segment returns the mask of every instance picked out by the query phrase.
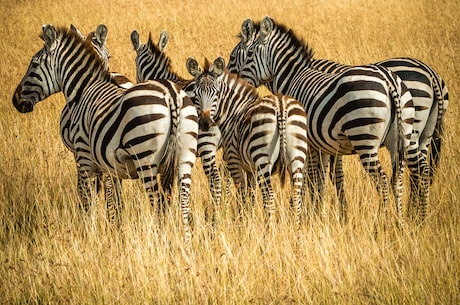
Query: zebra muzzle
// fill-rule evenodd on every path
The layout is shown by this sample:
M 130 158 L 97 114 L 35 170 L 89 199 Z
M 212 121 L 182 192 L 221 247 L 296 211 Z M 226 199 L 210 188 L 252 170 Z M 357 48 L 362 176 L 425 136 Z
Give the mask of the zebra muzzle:
M 205 111 L 200 114 L 199 123 L 199 128 L 204 131 L 208 131 L 211 126 L 215 124 L 214 123 L 211 118 L 210 113 L 209 111 Z
M 21 99 L 20 95 L 21 91 L 19 87 L 18 87 L 15 92 L 13 96 L 13 101 L 12 101 L 15 108 L 21 113 L 23 113 L 32 112 L 33 110 L 34 103 L 32 101 L 28 100 Z

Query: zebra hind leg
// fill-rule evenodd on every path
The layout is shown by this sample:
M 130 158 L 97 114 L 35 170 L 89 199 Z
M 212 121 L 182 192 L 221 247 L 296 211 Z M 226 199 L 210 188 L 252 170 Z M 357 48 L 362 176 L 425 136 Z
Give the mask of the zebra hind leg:
M 424 221 L 426 215 L 426 211 L 429 199 L 430 178 L 430 167 L 424 155 L 421 155 L 415 164 L 410 166 L 411 172 L 410 179 L 411 177 L 411 186 L 410 207 L 411 207 L 409 211 L 410 215 L 416 222 L 420 223 Z
M 344 177 L 342 156 L 330 156 L 330 168 L 329 175 L 330 173 L 330 178 L 335 187 L 338 200 L 339 204 L 339 218 L 342 224 L 346 224 L 348 222 L 347 215 L 347 203 L 344 188 Z
M 361 162 L 364 168 L 374 182 L 376 186 L 379 197 L 379 209 L 377 215 L 378 223 L 384 227 L 384 224 L 387 217 L 387 209 L 389 198 L 389 189 L 388 178 L 383 169 L 378 158 L 378 152 L 372 152 L 374 153 L 362 154 L 360 156 Z
M 119 179 L 110 175 L 105 175 L 105 181 L 104 185 L 105 191 L 105 198 L 107 206 L 107 217 L 111 226 L 120 229 L 121 227 L 121 214 L 124 207 L 121 196 L 121 179 Z

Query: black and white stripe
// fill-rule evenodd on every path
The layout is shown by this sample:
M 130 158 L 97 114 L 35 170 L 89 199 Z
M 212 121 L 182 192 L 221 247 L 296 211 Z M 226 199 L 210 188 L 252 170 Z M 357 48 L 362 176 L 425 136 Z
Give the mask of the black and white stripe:
M 272 173 L 277 170 L 282 176 L 287 172 L 291 174 L 292 192 L 292 205 L 296 218 L 300 222 L 301 211 L 303 175 L 307 150 L 307 141 L 306 136 L 307 128 L 306 115 L 302 105 L 296 99 L 278 94 L 261 98 L 254 87 L 243 80 L 225 70 L 225 61 L 219 56 L 210 67 L 208 62 L 202 71 L 195 59 L 189 58 L 187 62 L 187 69 L 195 78 L 195 96 L 200 107 L 199 111 L 200 123 L 201 128 L 205 130 L 213 125 L 217 125 L 221 131 L 223 154 L 231 174 L 242 198 L 246 198 L 247 186 L 255 188 L 257 181 L 262 191 L 268 226 L 273 221 L 274 207 L 274 197 L 271 180 Z
M 140 41 L 138 31 L 131 32 L 131 39 L 133 47 L 136 52 L 136 80 L 139 82 L 155 79 L 166 79 L 171 80 L 182 86 L 184 91 L 194 100 L 194 79 L 189 80 L 181 77 L 171 68 L 171 61 L 165 52 L 169 37 L 166 31 L 162 31 L 157 45 L 152 41 L 152 37 L 150 32 L 147 43 L 143 44 Z M 221 142 L 221 136 L 218 126 L 212 126 L 207 130 L 199 129 L 197 153 L 201 158 L 203 168 L 204 172 L 208 179 L 214 204 L 219 205 L 221 200 L 222 192 L 222 183 L 216 160 L 216 154 Z
M 410 210 L 416 206 L 417 197 L 425 198 L 425 205 L 422 201 L 419 213 L 422 220 L 426 210 L 426 203 L 428 195 L 420 193 L 423 189 L 427 190 L 427 187 L 419 187 L 421 172 L 428 170 L 423 167 L 429 153 L 430 168 L 429 172 L 430 184 L 433 180 L 435 172 L 440 159 L 443 129 L 442 125 L 443 117 L 448 105 L 448 91 L 444 81 L 432 68 L 419 60 L 412 58 L 391 58 L 375 63 L 392 71 L 402 80 L 412 95 L 415 111 L 411 148 L 408 152 L 408 157 L 411 180 L 411 201 Z M 231 72 L 239 71 L 247 55 L 247 48 L 253 41 L 260 29 L 260 25 L 248 19 L 243 22 L 240 36 L 240 42 L 231 53 L 228 67 Z M 310 68 L 329 73 L 341 73 L 350 66 L 323 59 L 311 59 Z M 335 169 L 330 171 L 331 179 L 336 182 L 336 186 L 339 198 L 344 198 L 343 189 L 343 173 L 341 156 L 332 156 L 330 161 Z M 271 89 L 272 81 L 263 84 Z
M 110 74 L 90 43 L 83 41 L 79 35 L 69 29 L 57 28 L 47 24 L 43 29 L 44 47 L 33 57 L 26 73 L 14 93 L 13 103 L 17 110 L 23 113 L 32 111 L 35 104 L 55 93 L 62 91 L 71 110 L 69 134 L 64 136 L 70 140 L 78 167 L 79 177 L 78 186 L 83 208 L 89 209 L 89 180 L 101 171 L 122 179 L 141 179 L 153 205 L 157 205 L 159 189 L 157 174 L 161 176 L 162 187 L 168 194 L 172 186 L 174 178 L 178 177 L 180 201 L 186 241 L 190 241 L 191 233 L 189 223 L 189 197 L 191 181 L 191 173 L 195 160 L 198 126 L 198 120 L 196 110 L 189 97 L 175 83 L 165 80 L 142 83 L 125 90 L 120 88 L 112 83 Z
M 309 125 L 308 136 L 310 147 L 315 149 L 313 162 L 309 166 L 310 177 L 321 177 L 318 181 L 321 195 L 324 188 L 324 171 L 319 173 L 315 162 L 322 159 L 317 154 L 340 155 L 358 154 L 365 169 L 373 178 L 379 191 L 383 196 L 383 207 L 386 207 L 389 192 L 386 175 L 380 165 L 377 148 L 384 144 L 390 151 L 395 175 L 393 182 L 399 218 L 402 223 L 402 175 L 406 149 L 409 147 L 414 115 L 413 103 L 410 94 L 399 78 L 386 69 L 375 65 L 362 66 L 349 68 L 345 72 L 333 75 L 325 73 L 309 68 L 312 52 L 307 45 L 282 25 L 277 24 L 267 16 L 260 25 L 260 29 L 256 36 L 250 31 L 255 27 L 249 26 L 248 38 L 253 40 L 248 43 L 246 60 L 241 75 L 257 86 L 263 83 L 270 83 L 273 91 L 293 96 L 303 103 L 307 113 Z M 342 202 L 342 216 L 344 213 L 344 202 Z
M 107 209 L 107 217 L 110 223 L 119 227 L 120 225 L 120 213 L 123 208 L 121 192 L 122 180 L 107 174 L 100 173 L 95 181 L 97 193 L 102 185 L 104 188 L 104 192 Z M 75 25 L 71 24 L 70 29 L 80 36 L 84 40 L 89 41 L 101 59 L 106 69 L 109 70 L 109 65 L 110 53 L 106 45 L 108 30 L 104 24 L 99 24 L 96 28 L 96 30 L 86 35 L 82 34 L 80 30 Z M 72 114 L 71 109 L 67 103 L 62 110 L 60 121 L 60 134 L 63 136 L 62 139 L 64 143 L 69 150 L 74 151 L 73 144 L 71 140 L 67 137 L 72 124 L 70 118 Z M 111 81 L 119 87 L 127 89 L 133 86 L 132 82 L 125 76 L 119 73 L 111 71 Z
M 400 77 L 412 95 L 415 109 L 415 114 L 410 148 L 408 152 L 408 166 L 410 170 L 411 188 L 409 211 L 412 216 L 418 216 L 422 221 L 425 217 L 427 204 L 428 194 L 422 192 L 428 192 L 428 183 L 432 183 L 440 158 L 443 131 L 442 124 L 443 118 L 448 106 L 448 90 L 442 78 L 429 66 L 417 59 L 411 58 L 392 58 L 377 62 L 376 65 L 382 66 L 390 70 Z M 310 64 L 311 68 L 330 73 L 339 73 L 350 67 L 346 65 L 323 59 L 313 59 Z M 425 177 L 429 176 L 429 182 Z M 427 159 L 430 163 L 428 168 Z M 417 203 L 421 199 L 420 205 Z M 415 213 L 419 215 L 412 215 Z

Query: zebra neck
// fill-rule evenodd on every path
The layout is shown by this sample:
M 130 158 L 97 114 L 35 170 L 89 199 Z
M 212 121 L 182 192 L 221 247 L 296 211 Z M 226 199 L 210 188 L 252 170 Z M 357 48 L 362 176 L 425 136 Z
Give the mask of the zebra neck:
M 98 80 L 105 83 L 111 83 L 111 79 L 110 74 L 101 72 L 108 72 L 101 66 L 93 66 L 89 64 L 88 65 L 79 67 L 78 69 L 68 69 L 63 71 L 61 81 L 62 79 L 61 87 L 64 95 L 68 103 L 78 101 L 87 88 L 96 81 Z
M 259 100 L 259 96 L 255 88 L 244 81 L 235 77 L 230 77 L 223 82 L 228 85 L 224 87 L 221 95 L 219 98 L 221 102 L 218 111 L 220 124 L 225 124 L 227 120 L 232 121 L 242 120 L 244 116 L 250 107 Z
M 274 93 L 283 93 L 286 87 L 289 87 L 293 77 L 310 65 L 311 55 L 307 53 L 303 46 L 287 33 L 282 33 L 278 41 L 283 41 L 286 47 L 282 47 L 282 52 L 277 44 L 273 44 L 269 45 L 272 61 L 271 63 L 268 63 L 268 69 L 272 72 Z

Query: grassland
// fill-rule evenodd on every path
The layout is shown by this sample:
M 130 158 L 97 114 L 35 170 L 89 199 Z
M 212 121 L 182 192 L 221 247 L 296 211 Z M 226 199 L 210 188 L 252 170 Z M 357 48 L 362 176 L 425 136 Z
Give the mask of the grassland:
M 354 304 L 460 304 L 460 248 L 459 129 L 460 19 L 460 3 L 456 1 L 357 1 L 214 1 L 140 1 L 136 3 L 83 0 L 77 3 L 61 1 L 2 1 L 0 13 L 0 255 L 0 303 L 11 304 Z M 85 32 L 93 31 L 98 23 L 105 23 L 109 30 L 108 46 L 112 56 L 110 64 L 112 70 L 120 72 L 135 80 L 134 52 L 130 40 L 130 32 L 137 28 L 144 43 L 150 32 L 156 41 L 164 28 L 171 35 L 167 51 L 177 72 L 188 78 L 184 63 L 189 55 L 203 61 L 205 56 L 212 59 L 219 55 L 228 58 L 243 20 L 247 18 L 259 19 L 269 15 L 290 26 L 314 48 L 317 57 L 352 64 L 368 63 L 390 57 L 407 56 L 419 58 L 437 70 L 449 86 L 450 104 L 445 119 L 445 135 L 440 170 L 432 187 L 428 216 L 424 225 L 419 227 L 410 223 L 403 234 L 392 227 L 374 237 L 373 223 L 376 217 L 378 202 L 374 187 L 354 157 L 348 157 L 345 164 L 347 196 L 350 206 L 350 222 L 343 226 L 336 221 L 335 199 L 330 194 L 327 218 L 310 220 L 298 234 L 292 225 L 288 205 L 288 191 L 277 182 L 275 186 L 279 221 L 274 232 L 268 235 L 263 233 L 262 208 L 259 201 L 237 221 L 232 218 L 235 200 L 229 197 L 223 205 L 220 225 L 214 239 L 210 238 L 204 210 L 211 203 L 207 183 L 199 162 L 195 168 L 192 201 L 195 223 L 193 250 L 188 253 L 183 246 L 178 210 L 174 205 L 169 210 L 165 227 L 159 231 L 145 195 L 137 181 L 127 181 L 123 195 L 126 203 L 122 232 L 112 232 L 107 228 L 104 205 L 99 201 L 86 225 L 80 221 L 76 189 L 76 168 L 71 153 L 66 150 L 59 137 L 59 116 L 65 102 L 61 93 L 49 98 L 37 106 L 34 112 L 26 115 L 16 112 L 11 102 L 12 95 L 32 57 L 44 44 L 38 37 L 42 24 L 67 25 L 73 23 Z M 383 150 L 387 170 L 389 161 Z

